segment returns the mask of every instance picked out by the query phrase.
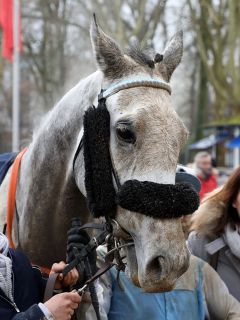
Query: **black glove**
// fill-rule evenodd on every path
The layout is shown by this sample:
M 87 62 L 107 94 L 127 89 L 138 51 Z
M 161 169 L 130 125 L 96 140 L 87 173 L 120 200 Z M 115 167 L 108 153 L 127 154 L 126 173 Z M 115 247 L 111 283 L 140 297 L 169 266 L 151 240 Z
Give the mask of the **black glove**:
M 80 230 L 79 226 L 74 226 L 68 231 L 67 246 L 67 263 L 69 263 L 75 259 L 75 255 L 73 247 L 74 249 L 75 247 L 79 253 L 84 247 L 84 246 L 88 244 L 90 240 L 89 236 L 85 230 Z M 96 259 L 97 254 L 96 253 L 96 249 L 94 249 L 88 254 L 87 258 L 90 266 L 90 270 L 92 276 L 93 275 L 97 272 Z M 89 272 L 86 268 L 86 259 L 83 259 L 83 261 L 80 267 L 77 272 L 81 272 L 82 276 L 80 275 L 81 282 L 85 282 L 89 277 Z

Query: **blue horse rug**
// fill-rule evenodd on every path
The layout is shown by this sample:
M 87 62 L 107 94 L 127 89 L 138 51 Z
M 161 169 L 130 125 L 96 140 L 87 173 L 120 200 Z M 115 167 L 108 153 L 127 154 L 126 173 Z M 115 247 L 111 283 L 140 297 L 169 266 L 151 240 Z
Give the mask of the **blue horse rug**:
M 3 153 L 5 154 L 0 154 L 0 186 L 3 181 L 6 175 L 8 170 L 14 161 L 18 153 Z

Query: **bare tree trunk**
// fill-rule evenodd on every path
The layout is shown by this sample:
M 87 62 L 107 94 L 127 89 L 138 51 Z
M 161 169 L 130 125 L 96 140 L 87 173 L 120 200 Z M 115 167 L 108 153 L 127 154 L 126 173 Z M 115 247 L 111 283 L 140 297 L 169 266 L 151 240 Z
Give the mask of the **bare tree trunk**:
M 215 120 L 220 120 L 229 118 L 240 111 L 240 76 L 238 71 L 240 66 L 240 51 L 239 47 L 240 39 L 240 2 L 237 0 L 222 0 L 217 3 L 213 0 L 202 0 L 197 3 L 192 0 L 187 0 L 190 10 L 193 24 L 196 34 L 198 48 L 203 67 L 205 71 L 207 80 L 214 92 L 214 100 L 212 104 L 214 110 Z

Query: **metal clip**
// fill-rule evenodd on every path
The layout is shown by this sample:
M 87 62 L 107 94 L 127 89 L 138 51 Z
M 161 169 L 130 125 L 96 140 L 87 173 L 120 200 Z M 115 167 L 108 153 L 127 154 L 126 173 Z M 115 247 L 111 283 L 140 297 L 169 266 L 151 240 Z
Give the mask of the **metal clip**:
M 85 285 L 77 290 L 78 293 L 81 297 L 83 294 L 86 290 L 88 286 L 88 284 L 85 284 Z

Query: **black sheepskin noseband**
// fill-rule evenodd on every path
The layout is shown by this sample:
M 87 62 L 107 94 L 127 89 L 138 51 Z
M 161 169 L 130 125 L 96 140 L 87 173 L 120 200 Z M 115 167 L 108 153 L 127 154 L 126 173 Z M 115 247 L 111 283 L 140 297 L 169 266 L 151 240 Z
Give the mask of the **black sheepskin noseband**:
M 122 185 L 117 195 L 117 204 L 125 209 L 136 212 L 156 218 L 167 219 L 180 217 L 184 215 L 193 213 L 199 207 L 199 199 L 198 195 L 191 185 L 187 183 L 182 183 L 174 185 L 170 184 L 161 184 L 145 181 L 129 180 Z
M 101 97 L 97 108 L 91 107 L 87 110 L 84 116 L 84 130 L 83 141 L 85 169 L 85 184 L 87 195 L 88 206 L 93 216 L 97 218 L 102 216 L 109 217 L 113 217 L 116 213 L 116 206 L 118 205 L 125 209 L 153 217 L 158 218 L 177 218 L 183 215 L 192 213 L 198 208 L 199 202 L 199 198 L 197 192 L 192 188 L 190 184 L 178 183 L 176 185 L 168 184 L 160 184 L 147 181 L 130 180 L 125 182 L 122 186 L 120 184 L 117 194 L 113 183 L 113 176 L 115 176 L 109 148 L 110 136 L 110 116 L 105 103 L 105 99 Z

